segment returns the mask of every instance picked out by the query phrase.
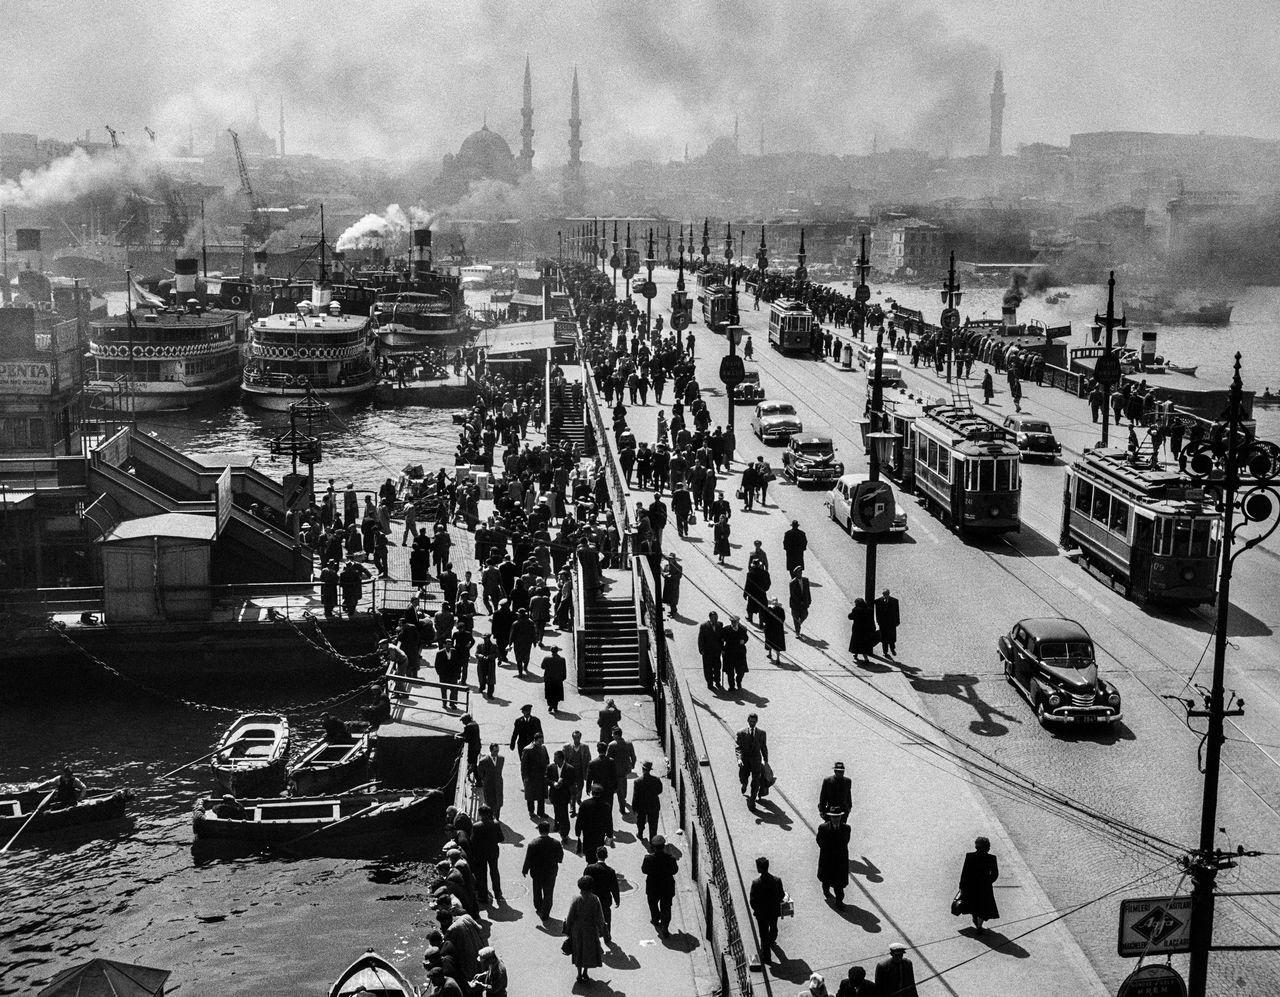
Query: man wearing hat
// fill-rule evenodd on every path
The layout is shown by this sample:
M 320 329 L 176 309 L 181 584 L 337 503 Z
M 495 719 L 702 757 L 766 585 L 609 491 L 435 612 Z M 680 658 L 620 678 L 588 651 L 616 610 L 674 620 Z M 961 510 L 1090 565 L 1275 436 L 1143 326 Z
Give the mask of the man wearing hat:
M 897 995 L 897 997 L 918 997 L 914 976 L 914 970 L 911 960 L 905 956 L 906 946 L 900 942 L 893 942 L 889 947 L 890 956 L 877 964 L 875 972 L 876 993 Z
M 657 825 L 660 812 L 660 798 L 662 791 L 662 781 L 652 774 L 653 763 L 647 760 L 642 763 L 642 772 L 634 785 L 632 795 L 632 806 L 637 822 L 637 836 L 641 841 L 647 837 L 652 838 L 657 832 Z M 646 826 L 650 832 L 646 836 Z
M 843 762 L 837 761 L 834 765 L 833 774 L 824 778 L 821 785 L 818 809 L 820 819 L 832 814 L 838 815 L 841 821 L 846 821 L 852 808 L 851 795 L 851 781 L 845 774 L 845 766 Z
M 224 794 L 220 802 L 214 809 L 214 815 L 220 819 L 235 820 L 246 820 L 249 816 L 248 812 L 238 801 L 233 794 Z
M 520 754 L 521 764 L 521 772 L 528 812 L 531 819 L 546 818 L 547 775 L 551 762 L 548 752 L 543 742 L 543 735 L 540 729 L 534 739 Z
M 521 715 L 514 722 L 509 747 L 519 756 L 529 744 L 533 742 L 536 736 L 542 735 L 543 731 L 541 722 L 539 718 L 532 716 L 533 704 L 524 704 L 521 708 Z
M 747 661 L 747 649 L 748 634 L 745 628 L 741 626 L 740 618 L 734 614 L 730 619 L 730 624 L 721 631 L 722 650 L 721 659 L 727 687 L 732 691 L 742 689 L 742 678 L 748 670 Z

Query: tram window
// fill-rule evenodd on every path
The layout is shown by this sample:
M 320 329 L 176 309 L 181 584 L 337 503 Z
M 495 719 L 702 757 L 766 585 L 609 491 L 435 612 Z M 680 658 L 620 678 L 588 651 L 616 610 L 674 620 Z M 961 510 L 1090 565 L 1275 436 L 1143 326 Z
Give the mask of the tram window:
M 1089 482 L 1077 479 L 1075 507 L 1077 511 L 1087 515 L 1091 507 L 1093 492 L 1093 486 Z
M 995 461 L 988 459 L 984 459 L 978 462 L 979 466 L 979 479 L 978 490 L 981 492 L 989 492 L 995 489 Z
M 1127 534 L 1128 529 L 1129 507 L 1126 503 L 1113 496 L 1111 504 L 1109 527 L 1111 531 L 1122 534 Z
M 1100 523 L 1106 524 L 1108 521 L 1110 498 L 1110 494 L 1100 489 L 1095 489 L 1094 492 L 1091 518 Z
M 1193 521 L 1190 545 L 1190 556 L 1195 557 L 1208 557 L 1211 552 L 1211 520 L 1200 518 Z
M 1192 520 L 1180 518 L 1172 521 L 1172 539 L 1170 553 L 1174 556 L 1186 556 L 1191 552 Z
M 930 439 L 928 442 L 927 461 L 926 462 L 930 469 L 936 471 L 938 467 L 938 447 L 936 441 Z
M 1012 474 L 1011 460 L 1004 458 L 995 460 L 996 467 L 995 491 L 1005 492 L 1013 490 L 1015 479 Z

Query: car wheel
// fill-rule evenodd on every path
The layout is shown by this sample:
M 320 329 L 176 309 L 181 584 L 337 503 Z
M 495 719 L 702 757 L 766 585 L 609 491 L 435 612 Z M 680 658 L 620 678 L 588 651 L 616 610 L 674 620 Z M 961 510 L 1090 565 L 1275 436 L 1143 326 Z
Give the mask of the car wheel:
M 1012 671 L 1011 662 L 1003 654 L 998 652 L 998 658 L 1002 667 L 1005 679 L 1010 685 L 1014 684 L 1014 680 Z

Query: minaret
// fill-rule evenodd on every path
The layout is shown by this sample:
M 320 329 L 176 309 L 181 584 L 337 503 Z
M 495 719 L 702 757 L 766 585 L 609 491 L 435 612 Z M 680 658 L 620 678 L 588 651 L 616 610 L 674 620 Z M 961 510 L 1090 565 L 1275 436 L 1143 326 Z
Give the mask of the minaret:
M 739 120 L 737 115 L 735 115 L 734 136 L 734 143 L 735 151 L 740 151 L 739 140 Z
M 567 209 L 572 212 L 579 213 L 583 210 L 583 183 L 580 153 L 582 144 L 580 136 L 581 123 L 578 72 L 575 66 L 572 84 L 569 147 L 569 160 L 566 168 L 565 187 L 564 195 Z
M 522 148 L 518 160 L 519 173 L 530 173 L 532 169 L 532 162 L 534 154 L 532 142 L 534 133 L 532 122 L 533 115 L 530 61 L 527 56 L 523 87 L 523 102 L 522 113 L 523 125 L 521 130 L 522 142 Z
M 1002 157 L 1002 143 L 1003 113 L 1005 105 L 1005 95 L 1002 70 L 998 68 L 995 73 L 994 85 L 990 97 L 990 109 L 991 113 L 988 155 L 994 163 Z
M 283 102 L 283 97 L 281 94 L 279 105 L 279 137 L 278 141 L 280 158 L 282 159 L 286 156 L 285 135 L 285 122 Z

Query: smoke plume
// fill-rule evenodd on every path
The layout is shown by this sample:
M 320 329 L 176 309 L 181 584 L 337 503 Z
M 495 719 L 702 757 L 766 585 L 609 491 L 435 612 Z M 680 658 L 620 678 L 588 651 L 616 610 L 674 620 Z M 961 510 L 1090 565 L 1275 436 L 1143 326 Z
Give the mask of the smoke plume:
M 0 207 L 13 208 L 41 209 L 65 203 L 82 197 L 105 193 L 117 194 L 132 186 L 147 185 L 152 158 L 124 148 L 110 155 L 92 156 L 78 147 L 71 154 L 54 160 L 46 166 L 33 171 L 24 171 L 16 181 L 6 180 L 0 184 Z
M 388 241 L 397 244 L 406 239 L 411 229 L 421 227 L 429 227 L 434 215 L 428 209 L 412 205 L 406 210 L 394 203 L 387 206 L 383 213 L 368 213 L 341 233 L 335 245 L 339 251 L 371 248 L 377 244 L 385 248 Z

